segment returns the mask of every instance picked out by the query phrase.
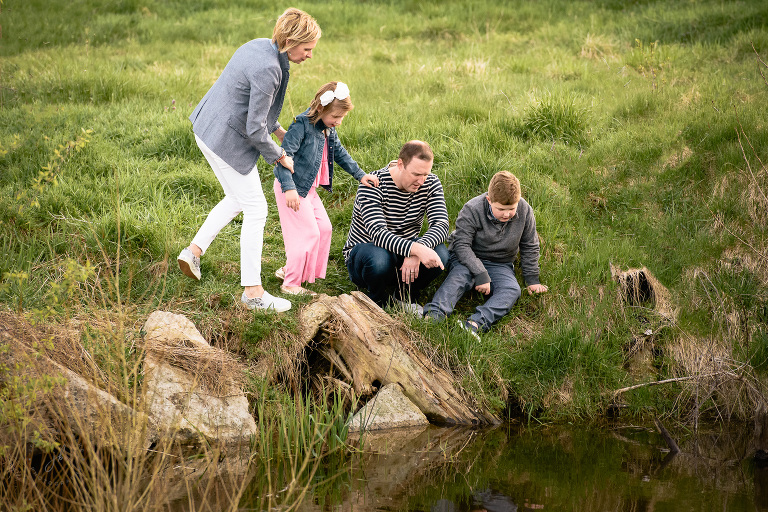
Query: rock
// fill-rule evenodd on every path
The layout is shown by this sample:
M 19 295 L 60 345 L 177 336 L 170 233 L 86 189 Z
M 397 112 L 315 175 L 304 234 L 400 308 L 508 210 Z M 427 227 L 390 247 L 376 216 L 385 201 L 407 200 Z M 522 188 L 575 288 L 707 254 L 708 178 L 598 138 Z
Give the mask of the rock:
M 403 393 L 400 385 L 393 383 L 383 386 L 374 397 L 354 415 L 349 425 L 349 432 L 356 432 L 362 429 L 369 430 L 377 430 L 404 427 L 412 427 L 428 425 L 429 421 L 419 408 L 410 401 Z
M 70 431 L 83 439 L 89 439 L 93 446 L 135 446 L 141 444 L 145 449 L 149 446 L 148 442 L 140 440 L 147 422 L 147 417 L 119 401 L 115 396 L 95 386 L 79 375 L 47 357 L 32 350 L 22 342 L 10 344 L 8 357 L 25 370 L 23 379 L 57 379 L 57 383 L 49 393 L 42 393 L 26 405 L 31 421 L 26 429 L 30 434 L 35 431 L 49 434 L 43 438 L 49 437 L 55 439 L 60 437 L 52 432 L 65 432 Z
M 147 414 L 159 437 L 171 438 L 175 441 L 185 445 L 197 445 L 205 442 L 216 441 L 222 446 L 239 447 L 247 446 L 252 436 L 256 436 L 258 432 L 254 419 L 250 413 L 248 401 L 241 390 L 232 385 L 223 393 L 217 393 L 206 387 L 200 375 L 186 370 L 171 358 L 148 349 L 144 363 Z M 210 346 L 195 327 L 185 316 L 159 311 L 150 314 L 144 326 L 146 345 L 177 346 L 187 351 L 197 352 L 209 358 L 217 355 L 224 360 L 231 357 L 228 353 Z

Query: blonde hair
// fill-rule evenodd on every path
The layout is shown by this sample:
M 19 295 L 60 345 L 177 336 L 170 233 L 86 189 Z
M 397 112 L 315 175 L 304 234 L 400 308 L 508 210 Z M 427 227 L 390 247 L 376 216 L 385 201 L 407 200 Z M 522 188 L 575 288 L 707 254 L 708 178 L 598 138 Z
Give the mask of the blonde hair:
M 307 115 L 308 119 L 314 124 L 318 121 L 320 117 L 328 113 L 345 113 L 351 111 L 354 107 L 351 101 L 351 94 L 342 100 L 335 98 L 326 106 L 321 105 L 320 97 L 327 91 L 335 91 L 339 82 L 331 81 L 322 86 L 318 91 L 310 104 L 309 111 Z
M 272 42 L 278 46 L 278 50 L 282 53 L 287 51 L 301 44 L 311 42 L 317 40 L 321 37 L 321 30 L 315 19 L 305 12 L 295 8 L 288 8 L 278 19 L 274 28 L 273 33 Z M 292 41 L 289 46 L 288 40 Z
M 488 197 L 491 202 L 495 203 L 499 203 L 503 205 L 514 205 L 521 199 L 521 188 L 519 180 L 515 175 L 507 171 L 500 171 L 493 176 L 490 182 L 488 190 Z

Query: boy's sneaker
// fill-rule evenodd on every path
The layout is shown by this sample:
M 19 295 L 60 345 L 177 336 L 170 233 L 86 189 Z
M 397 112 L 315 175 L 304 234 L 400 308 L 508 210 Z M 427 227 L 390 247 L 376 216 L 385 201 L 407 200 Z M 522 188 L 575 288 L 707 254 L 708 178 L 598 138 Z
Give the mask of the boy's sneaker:
M 477 341 L 482 341 L 478 333 L 478 328 L 473 324 L 466 320 L 460 320 L 459 318 L 458 322 L 461 328 L 471 334 Z
M 419 318 L 423 318 L 423 307 L 415 303 L 408 303 L 401 301 L 397 299 L 393 299 L 396 306 L 403 309 L 407 313 L 413 314 Z
M 177 258 L 178 264 L 182 272 L 189 277 L 197 280 L 201 280 L 200 258 L 196 256 L 187 248 L 184 248 Z
M 241 300 L 245 307 L 251 310 L 257 309 L 270 310 L 277 312 L 283 312 L 291 309 L 291 303 L 286 299 L 275 297 L 265 291 L 261 297 L 252 298 L 248 298 L 244 291 L 242 295 Z

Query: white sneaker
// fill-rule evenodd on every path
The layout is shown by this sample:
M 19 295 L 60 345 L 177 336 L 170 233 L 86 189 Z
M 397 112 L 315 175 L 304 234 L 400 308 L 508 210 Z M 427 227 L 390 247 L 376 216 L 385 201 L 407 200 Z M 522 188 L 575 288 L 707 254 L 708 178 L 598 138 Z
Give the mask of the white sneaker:
M 423 317 L 423 307 L 415 303 L 408 303 L 401 301 L 397 299 L 393 299 L 395 304 L 399 307 L 403 309 L 407 313 L 409 313 L 421 318 Z
M 291 309 L 291 303 L 286 299 L 275 297 L 265 291 L 261 297 L 251 298 L 246 296 L 244 291 L 242 295 L 241 300 L 245 307 L 251 310 L 256 309 L 272 310 L 275 312 L 283 312 Z
M 184 248 L 177 258 L 178 264 L 183 273 L 189 277 L 197 280 L 201 280 L 200 258 L 196 256 L 187 248 Z

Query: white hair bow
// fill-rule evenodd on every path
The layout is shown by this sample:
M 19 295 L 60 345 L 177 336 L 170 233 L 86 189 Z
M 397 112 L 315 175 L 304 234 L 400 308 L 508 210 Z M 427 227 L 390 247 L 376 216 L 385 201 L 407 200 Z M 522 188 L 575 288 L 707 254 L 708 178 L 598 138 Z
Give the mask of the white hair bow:
M 347 85 L 342 82 L 338 82 L 335 92 L 329 90 L 323 93 L 320 97 L 320 102 L 322 106 L 326 106 L 331 103 L 335 99 L 342 100 L 346 99 L 349 95 L 349 89 Z

